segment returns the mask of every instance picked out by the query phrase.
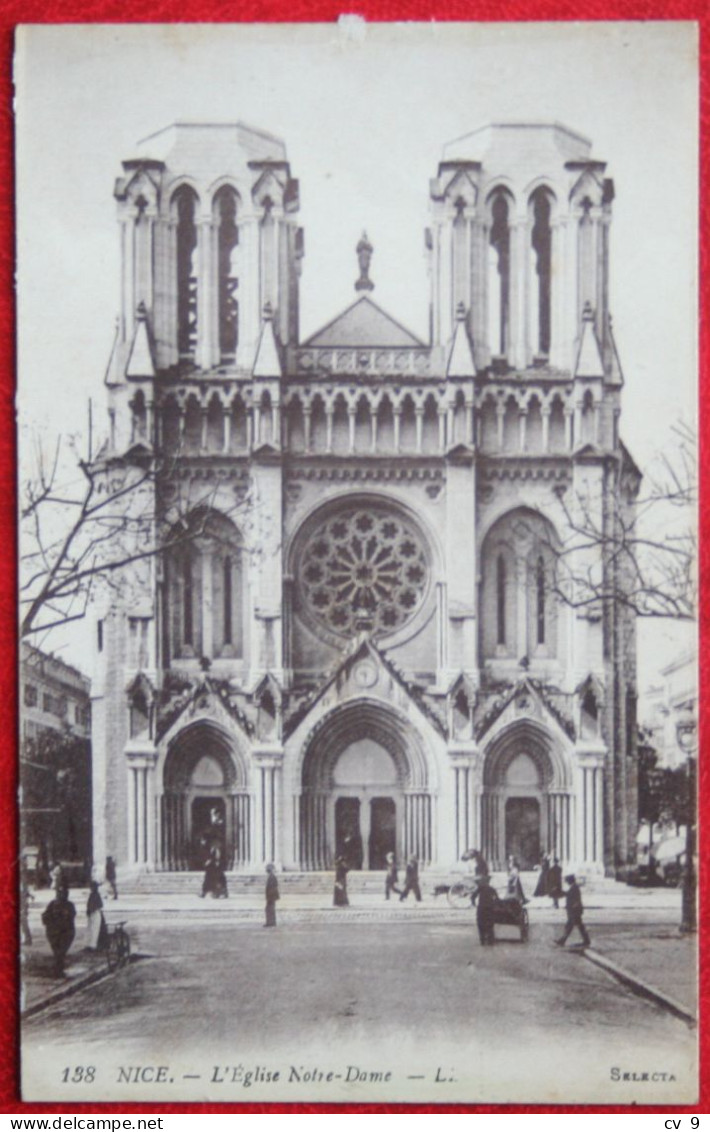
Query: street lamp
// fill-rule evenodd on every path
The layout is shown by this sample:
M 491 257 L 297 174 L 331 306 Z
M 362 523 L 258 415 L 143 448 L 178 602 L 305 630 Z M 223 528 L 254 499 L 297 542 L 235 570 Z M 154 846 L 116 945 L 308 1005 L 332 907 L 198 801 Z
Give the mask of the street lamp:
M 696 773 L 695 766 L 698 746 L 697 729 L 697 721 L 694 710 L 688 706 L 676 724 L 676 733 L 678 744 L 686 757 L 686 769 L 688 792 L 688 807 L 686 817 L 686 845 L 685 852 L 686 860 L 683 878 L 682 899 L 682 912 L 680 930 L 685 933 L 697 931 L 695 868 L 694 864 L 695 848 Z

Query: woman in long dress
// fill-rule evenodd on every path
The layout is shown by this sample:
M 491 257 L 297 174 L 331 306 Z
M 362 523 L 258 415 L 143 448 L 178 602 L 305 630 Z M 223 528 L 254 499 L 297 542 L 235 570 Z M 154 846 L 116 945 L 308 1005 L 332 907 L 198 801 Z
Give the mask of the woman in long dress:
M 550 863 L 550 858 L 549 854 L 545 854 L 542 859 L 539 875 L 536 887 L 533 894 L 536 898 L 548 895 L 548 875 Z
M 103 910 L 103 902 L 100 894 L 98 882 L 92 881 L 90 885 L 90 891 L 87 903 L 87 947 L 93 950 L 99 950 L 103 942 L 102 937 L 105 933 Z
M 333 901 L 334 906 L 348 906 L 349 902 L 347 892 L 347 875 L 348 869 L 344 859 L 340 856 L 335 863 L 336 868 Z
M 267 877 L 265 889 L 265 927 L 269 927 L 276 926 L 276 903 L 279 899 L 279 890 L 277 878 L 275 874 L 275 869 L 273 863 L 266 866 Z
M 519 900 L 521 904 L 526 904 L 527 900 L 524 894 L 520 877 L 520 870 L 519 863 L 516 857 L 510 856 L 508 862 L 507 896 Z

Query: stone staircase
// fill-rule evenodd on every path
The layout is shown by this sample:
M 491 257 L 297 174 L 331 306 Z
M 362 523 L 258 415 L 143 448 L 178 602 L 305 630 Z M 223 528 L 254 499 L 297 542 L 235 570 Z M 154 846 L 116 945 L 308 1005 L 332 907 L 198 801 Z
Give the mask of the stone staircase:
M 157 894 L 170 895 L 198 893 L 202 888 L 203 872 L 172 872 L 166 871 L 119 876 L 119 890 L 127 895 L 140 894 Z M 332 892 L 335 873 L 331 871 L 284 871 L 277 874 L 282 895 L 323 895 Z M 384 892 L 385 871 L 352 871 L 348 872 L 348 891 L 350 895 L 379 896 Z M 261 894 L 265 883 L 265 874 L 262 870 L 250 873 L 234 871 L 226 874 L 230 894 Z M 436 886 L 450 884 L 466 875 L 463 870 L 439 869 L 420 869 L 420 886 L 424 894 L 432 895 Z M 591 876 L 585 879 L 580 873 L 579 878 L 586 894 L 619 892 L 627 887 L 609 877 Z M 520 874 L 525 896 L 532 897 L 539 875 L 533 871 Z M 492 883 L 499 891 L 505 888 L 506 874 L 501 871 L 493 874 Z M 404 868 L 399 869 L 400 887 L 404 882 Z
M 119 875 L 119 892 L 129 895 L 140 894 L 159 894 L 170 895 L 196 893 L 202 889 L 203 872 L 157 872 L 140 874 L 122 879 Z M 334 871 L 278 872 L 278 881 L 282 895 L 321 895 L 332 891 L 334 880 Z M 353 871 L 348 873 L 348 892 L 353 895 L 381 895 L 384 891 L 385 871 Z M 262 892 L 265 882 L 265 872 L 231 872 L 226 874 L 230 894 Z M 455 877 L 450 871 L 421 869 L 420 884 L 423 892 L 431 895 L 436 885 L 451 884 Z M 404 870 L 400 870 L 400 885 L 404 880 Z

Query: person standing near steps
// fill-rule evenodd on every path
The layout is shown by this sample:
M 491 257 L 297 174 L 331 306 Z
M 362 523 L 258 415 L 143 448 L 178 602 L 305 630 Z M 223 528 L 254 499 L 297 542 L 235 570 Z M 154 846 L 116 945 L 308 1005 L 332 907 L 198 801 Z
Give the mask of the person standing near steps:
M 276 926 L 276 903 L 280 898 L 278 882 L 275 872 L 275 868 L 273 864 L 268 864 L 266 867 L 267 877 L 265 889 L 265 899 L 266 903 L 265 914 L 265 927 L 271 927 Z

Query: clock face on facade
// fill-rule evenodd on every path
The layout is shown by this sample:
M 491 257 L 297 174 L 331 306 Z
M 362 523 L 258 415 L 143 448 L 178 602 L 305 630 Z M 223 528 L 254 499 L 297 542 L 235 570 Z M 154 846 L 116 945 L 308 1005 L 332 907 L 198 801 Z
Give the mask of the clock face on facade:
M 304 608 L 315 621 L 332 633 L 345 637 L 353 635 L 360 620 L 365 617 L 372 623 L 375 636 L 390 634 L 410 621 L 421 607 L 427 592 L 429 580 L 428 561 L 422 536 L 408 520 L 386 506 L 362 505 L 341 508 L 313 528 L 303 548 L 298 569 L 298 581 Z

